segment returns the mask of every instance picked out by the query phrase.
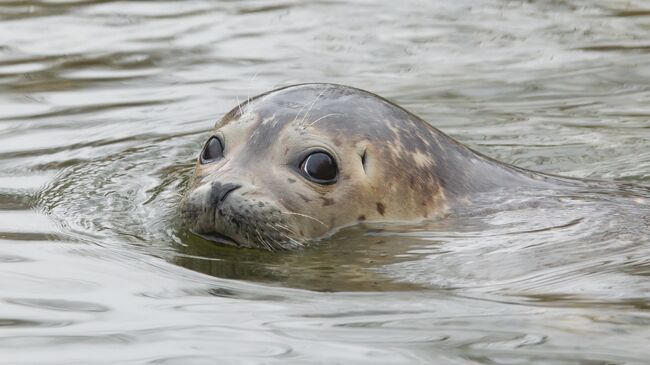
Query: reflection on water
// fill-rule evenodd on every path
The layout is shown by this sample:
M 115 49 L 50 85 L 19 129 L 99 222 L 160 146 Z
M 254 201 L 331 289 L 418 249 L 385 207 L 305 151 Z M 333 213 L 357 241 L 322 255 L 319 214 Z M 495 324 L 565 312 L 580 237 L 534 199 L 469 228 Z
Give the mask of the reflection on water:
M 639 185 L 650 184 L 650 9 L 645 1 L 407 2 L 398 7 L 389 2 L 145 1 L 78 1 L 3 1 L 0 6 L 0 356 L 5 364 L 100 363 L 202 364 L 225 363 L 269 363 L 610 364 L 647 364 L 650 335 L 650 190 Z M 273 253 L 219 246 L 187 234 L 176 221 L 176 209 L 197 153 L 213 123 L 240 100 L 278 86 L 315 81 L 349 84 L 387 96 L 478 151 L 525 168 L 582 178 L 618 180 L 618 184 L 593 182 L 555 191 L 506 191 L 480 198 L 476 204 L 441 221 L 405 225 L 379 224 L 347 228 L 320 244 L 294 252 Z

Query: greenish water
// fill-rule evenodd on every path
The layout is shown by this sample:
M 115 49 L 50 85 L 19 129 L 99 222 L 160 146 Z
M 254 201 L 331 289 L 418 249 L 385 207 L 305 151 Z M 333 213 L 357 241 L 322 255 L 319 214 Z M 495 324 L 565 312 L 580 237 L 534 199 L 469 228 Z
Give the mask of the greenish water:
M 230 363 L 457 364 L 647 364 L 650 354 L 650 211 L 650 172 L 650 4 L 644 1 L 408 1 L 404 2 L 136 1 L 2 1 L 0 9 L 0 364 L 225 364 Z M 617 181 L 628 185 L 603 184 L 572 192 L 510 192 L 483 197 L 482 208 L 437 221 L 410 225 L 370 225 L 350 228 L 317 245 L 295 252 L 274 253 L 215 245 L 187 233 L 178 225 L 176 208 L 190 176 L 194 160 L 215 121 L 240 101 L 273 88 L 300 82 L 334 82 L 368 89 L 406 107 L 448 134 L 482 153 L 525 168 L 574 177 Z

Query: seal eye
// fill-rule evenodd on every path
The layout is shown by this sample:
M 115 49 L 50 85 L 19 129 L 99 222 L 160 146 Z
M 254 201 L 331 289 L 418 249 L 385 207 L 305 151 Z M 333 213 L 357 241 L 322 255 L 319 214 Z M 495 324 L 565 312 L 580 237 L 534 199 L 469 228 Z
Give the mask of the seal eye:
M 206 143 L 200 156 L 200 163 L 205 164 L 213 162 L 223 157 L 223 146 L 221 142 L 218 137 L 212 136 Z
M 331 184 L 335 182 L 338 173 L 337 166 L 333 158 L 329 154 L 322 152 L 314 152 L 305 158 L 301 165 L 301 170 L 306 177 L 315 182 L 321 184 Z

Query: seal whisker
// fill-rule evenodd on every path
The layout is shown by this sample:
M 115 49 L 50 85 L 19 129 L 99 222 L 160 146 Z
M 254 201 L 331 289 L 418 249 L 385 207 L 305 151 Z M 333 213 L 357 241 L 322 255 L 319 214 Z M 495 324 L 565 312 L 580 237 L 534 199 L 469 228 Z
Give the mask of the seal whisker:
M 317 222 L 326 227 L 327 227 L 327 225 L 321 221 L 316 218 L 309 215 L 295 212 L 281 211 L 280 212 L 280 213 L 290 215 L 295 215 L 300 216 L 311 219 Z
M 308 125 L 311 126 L 321 120 L 331 116 L 337 115 L 341 115 L 342 116 L 346 114 L 338 113 L 329 113 L 331 114 L 327 114 L 317 119 L 313 122 Z
M 257 234 L 259 242 L 266 248 L 271 251 L 273 251 L 273 247 L 269 245 L 267 241 L 263 239 L 257 227 L 255 229 L 255 233 Z
M 267 224 L 267 228 L 268 227 L 274 230 L 279 234 L 284 237 L 288 240 L 293 243 L 297 246 L 299 247 L 303 245 L 302 243 L 287 235 L 283 233 L 271 224 Z
M 297 247 L 302 247 L 303 245 L 303 243 L 296 240 L 290 237 L 289 236 L 282 233 L 279 233 L 279 234 L 287 239 Z
M 248 107 L 250 104 L 251 99 L 250 97 L 250 93 L 252 86 L 252 84 L 257 76 L 259 72 L 260 71 L 256 71 L 252 78 L 249 80 L 248 85 L 249 83 L 247 90 L 247 99 L 246 106 Z
M 311 104 L 309 108 L 305 113 L 300 123 L 304 123 L 308 115 L 316 103 L 319 99 L 329 88 L 330 87 L 326 87 L 319 93 Z
M 274 251 L 275 247 L 273 244 L 274 242 L 273 238 L 266 235 L 266 237 L 262 236 L 261 237 L 263 243 L 270 251 Z M 269 224 L 264 224 L 264 227 L 267 227 L 268 225 Z
M 324 89 L 316 96 L 314 100 L 310 105 L 309 109 L 308 110 L 305 114 L 303 118 L 301 119 L 301 123 L 304 122 L 305 118 L 315 103 L 320 97 L 327 89 Z M 298 119 L 298 118 L 307 105 L 306 103 L 298 112 L 295 117 L 292 123 L 296 122 Z
M 305 105 L 303 105 L 296 115 L 293 121 L 291 122 L 294 123 L 298 120 L 298 118 L 307 105 L 306 103 Z
M 287 232 L 285 233 L 295 234 L 295 232 L 294 231 L 289 229 L 285 226 L 283 226 L 277 223 L 273 224 L 267 223 L 266 226 L 274 230 L 280 234 L 282 234 L 284 233 L 275 227 L 278 227 L 283 229 Z
M 241 106 L 240 100 L 239 99 L 237 95 L 236 98 L 237 101 L 240 114 L 240 116 L 243 116 L 243 112 Z
M 296 234 L 296 232 L 295 230 L 281 224 L 277 223 L 276 222 L 276 226 L 277 226 L 283 229 L 287 232 L 291 234 Z

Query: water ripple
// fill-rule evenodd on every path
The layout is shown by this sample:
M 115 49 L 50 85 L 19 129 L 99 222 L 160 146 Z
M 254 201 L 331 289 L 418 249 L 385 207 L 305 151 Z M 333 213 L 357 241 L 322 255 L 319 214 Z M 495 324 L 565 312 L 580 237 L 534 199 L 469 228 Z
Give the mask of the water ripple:
M 0 356 L 5 364 L 353 363 L 358 364 L 645 364 L 649 355 L 650 189 L 637 185 L 650 183 L 650 70 L 647 4 L 642 1 L 595 0 L 511 2 L 497 1 L 414 2 L 320 1 L 210 1 L 10 0 L 0 2 L 0 314 Z M 367 88 L 391 99 L 478 151 L 522 167 L 581 178 L 616 180 L 620 183 L 582 183 L 563 191 L 508 190 L 483 197 L 474 205 L 440 221 L 409 224 L 368 224 L 347 228 L 321 243 L 297 252 L 271 253 L 218 246 L 187 233 L 177 222 L 176 208 L 187 183 L 197 152 L 217 119 L 241 100 L 279 86 L 318 80 Z

